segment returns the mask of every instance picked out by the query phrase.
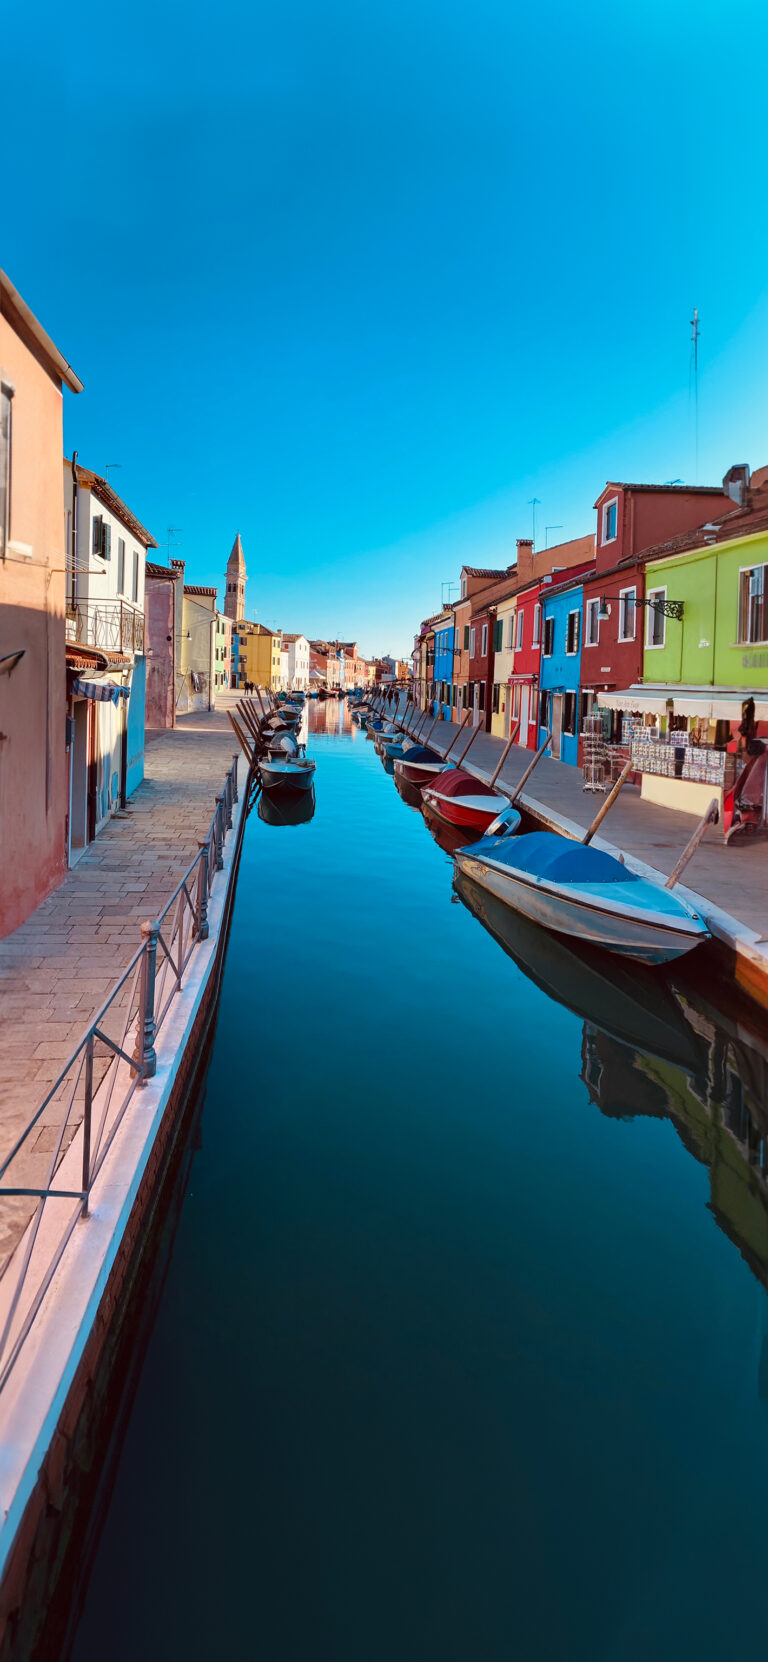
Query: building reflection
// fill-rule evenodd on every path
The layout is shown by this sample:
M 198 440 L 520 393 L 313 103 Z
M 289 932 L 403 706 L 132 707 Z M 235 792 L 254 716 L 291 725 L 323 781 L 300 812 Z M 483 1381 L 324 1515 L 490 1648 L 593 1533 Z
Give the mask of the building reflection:
M 752 1013 L 742 1005 L 715 1007 L 699 982 L 676 970 L 651 972 L 546 932 L 486 894 L 461 873 L 453 882 L 460 899 L 528 976 L 551 997 L 583 1019 L 580 1074 L 592 1101 L 605 1116 L 625 1120 L 640 1116 L 670 1119 L 690 1155 L 709 1169 L 711 1213 L 764 1287 L 768 1286 L 768 1043 Z M 768 1342 L 759 1372 L 759 1393 L 768 1399 Z

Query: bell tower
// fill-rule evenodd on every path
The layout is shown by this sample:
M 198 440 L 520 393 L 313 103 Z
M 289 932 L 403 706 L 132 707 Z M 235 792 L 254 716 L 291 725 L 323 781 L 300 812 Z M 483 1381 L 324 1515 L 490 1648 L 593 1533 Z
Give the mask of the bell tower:
M 245 610 L 246 568 L 240 534 L 238 531 L 227 563 L 224 604 L 224 615 L 235 622 L 244 618 Z

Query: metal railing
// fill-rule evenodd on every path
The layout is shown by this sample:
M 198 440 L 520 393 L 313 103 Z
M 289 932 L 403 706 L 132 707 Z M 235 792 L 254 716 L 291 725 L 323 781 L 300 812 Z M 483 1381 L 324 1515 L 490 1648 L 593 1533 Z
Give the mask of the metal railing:
M 112 651 L 144 653 L 145 627 L 144 614 L 139 608 L 119 599 L 109 600 L 74 601 L 66 614 L 66 638 L 68 642 Z
M 19 1239 L 0 1275 L 0 1392 L 5 1385 L 78 1221 L 88 1216 L 89 1197 L 132 1098 L 157 1072 L 156 1039 L 182 986 L 185 972 L 198 945 L 209 937 L 208 901 L 218 873 L 223 869 L 223 850 L 238 798 L 238 758 L 235 753 L 208 830 L 194 859 L 158 918 L 141 924 L 141 943 L 42 1102 L 0 1165 L 0 1198 L 19 1201 L 37 1200 L 31 1215 L 19 1220 Z M 46 1207 L 65 1205 L 58 1234 L 43 1267 L 30 1277 L 30 1268 Z M 56 1187 L 56 1175 L 79 1129 L 83 1129 L 79 1186 Z M 5 1183 L 6 1174 L 16 1162 L 19 1182 Z M 16 1271 L 9 1293 L 7 1278 L 12 1268 Z

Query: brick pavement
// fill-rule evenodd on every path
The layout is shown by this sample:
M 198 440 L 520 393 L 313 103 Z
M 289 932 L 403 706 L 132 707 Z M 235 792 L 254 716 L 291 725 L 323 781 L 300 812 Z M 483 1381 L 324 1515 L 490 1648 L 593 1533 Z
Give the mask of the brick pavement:
M 126 818 L 113 819 L 67 874 L 62 884 L 15 932 L 0 943 L 0 1152 L 5 1154 L 42 1101 L 95 1014 L 139 946 L 141 922 L 159 913 L 195 856 L 210 822 L 237 744 L 225 712 L 215 710 L 182 717 L 175 731 L 148 736 L 144 781 L 130 801 Z M 41 1122 L 28 1158 L 16 1157 L 6 1182 L 31 1183 L 34 1157 L 54 1149 L 61 1113 L 48 1109 Z M 0 1266 L 32 1208 L 25 1200 L 0 1200 Z

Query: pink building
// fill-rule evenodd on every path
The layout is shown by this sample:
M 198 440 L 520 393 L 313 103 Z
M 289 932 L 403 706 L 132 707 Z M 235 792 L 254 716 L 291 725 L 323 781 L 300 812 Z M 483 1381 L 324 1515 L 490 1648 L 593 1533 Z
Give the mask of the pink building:
M 66 560 L 63 472 L 63 386 L 79 394 L 81 382 L 4 273 L 0 270 L 0 575 L 3 604 L 3 638 L 0 647 L 0 697 L 2 704 L 0 747 L 0 840 L 3 852 L 3 881 L 0 887 L 0 937 L 19 926 L 65 875 L 68 830 L 68 745 L 65 652 Z

